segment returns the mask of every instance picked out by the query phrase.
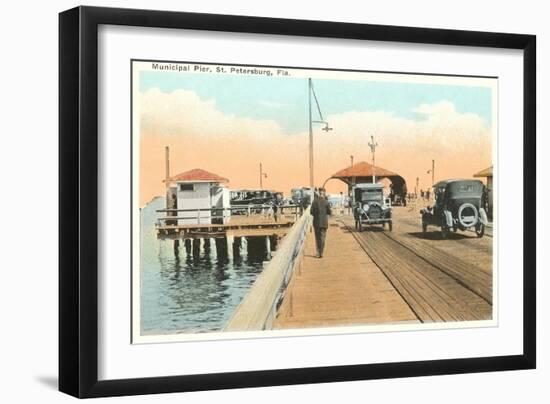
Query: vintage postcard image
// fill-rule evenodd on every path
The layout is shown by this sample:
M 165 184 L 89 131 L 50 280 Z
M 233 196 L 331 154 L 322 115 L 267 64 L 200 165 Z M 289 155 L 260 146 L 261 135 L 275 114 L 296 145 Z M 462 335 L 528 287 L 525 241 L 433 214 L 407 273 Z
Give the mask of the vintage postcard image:
M 131 62 L 132 84 L 132 343 L 318 334 L 496 326 L 497 322 L 497 199 L 497 78 L 378 72 L 137 60 Z

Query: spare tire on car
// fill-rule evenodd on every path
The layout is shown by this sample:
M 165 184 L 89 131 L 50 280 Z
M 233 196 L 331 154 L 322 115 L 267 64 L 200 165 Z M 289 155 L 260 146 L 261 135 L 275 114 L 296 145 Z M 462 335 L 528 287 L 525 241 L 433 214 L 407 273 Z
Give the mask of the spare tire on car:
M 468 228 L 477 224 L 478 222 L 479 216 L 477 208 L 473 204 L 469 203 L 463 203 L 459 208 L 457 214 L 457 219 L 460 224 L 463 228 Z M 463 213 L 470 211 L 474 215 L 467 216 Z

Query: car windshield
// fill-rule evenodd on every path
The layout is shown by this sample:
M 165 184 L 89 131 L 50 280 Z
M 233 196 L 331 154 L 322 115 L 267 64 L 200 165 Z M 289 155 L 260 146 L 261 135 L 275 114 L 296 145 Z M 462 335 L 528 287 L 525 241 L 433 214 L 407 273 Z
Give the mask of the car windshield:
M 372 190 L 363 190 L 361 193 L 361 200 L 362 202 L 373 201 L 378 201 L 382 199 L 382 194 L 381 190 L 374 189 Z

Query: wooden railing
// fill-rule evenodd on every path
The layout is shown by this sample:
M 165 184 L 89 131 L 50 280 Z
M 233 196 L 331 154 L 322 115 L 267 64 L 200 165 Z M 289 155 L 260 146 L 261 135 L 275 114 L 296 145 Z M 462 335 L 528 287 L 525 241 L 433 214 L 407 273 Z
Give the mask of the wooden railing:
M 209 212 L 211 216 L 207 217 L 210 218 L 215 211 L 216 213 L 229 211 L 232 215 L 240 212 L 248 216 L 256 214 L 261 214 L 266 212 L 273 206 L 268 204 L 256 204 L 252 205 L 234 205 L 230 207 L 222 208 L 209 208 L 187 209 L 159 209 L 155 211 L 158 213 L 166 213 L 168 216 L 158 217 L 157 220 L 157 224 L 161 226 L 163 222 L 181 219 L 196 219 L 200 225 L 201 216 L 201 212 Z M 290 212 L 297 220 L 301 212 L 302 208 L 298 205 L 280 205 L 282 206 L 277 206 L 279 215 L 287 214 Z M 195 213 L 195 216 L 176 216 L 180 212 Z
M 246 331 L 270 329 L 276 314 L 279 303 L 295 269 L 299 264 L 304 254 L 306 237 L 311 225 L 310 207 L 308 207 L 290 231 L 284 238 L 274 256 L 267 264 L 263 271 L 258 277 L 233 314 L 226 326 L 224 331 Z

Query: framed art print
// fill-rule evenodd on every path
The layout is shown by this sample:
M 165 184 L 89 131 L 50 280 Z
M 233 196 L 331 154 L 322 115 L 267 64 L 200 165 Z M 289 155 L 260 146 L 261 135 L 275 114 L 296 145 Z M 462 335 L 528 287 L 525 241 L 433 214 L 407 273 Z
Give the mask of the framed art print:
M 60 385 L 60 390 L 78 397 L 91 397 L 534 368 L 535 358 L 535 36 L 170 12 L 79 7 L 60 14 Z

